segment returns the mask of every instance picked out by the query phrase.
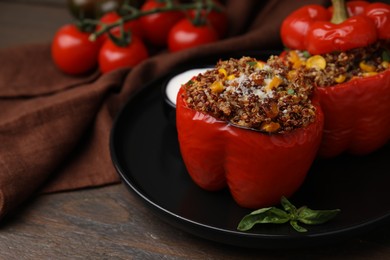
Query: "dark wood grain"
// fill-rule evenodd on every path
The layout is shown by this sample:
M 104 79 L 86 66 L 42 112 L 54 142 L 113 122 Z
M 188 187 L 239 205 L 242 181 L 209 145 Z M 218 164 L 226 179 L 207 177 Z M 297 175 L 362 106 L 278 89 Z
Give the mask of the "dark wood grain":
M 315 248 L 308 248 L 292 250 L 258 250 L 239 248 L 220 244 L 195 237 L 171 226 L 152 214 L 133 193 L 129 192 L 123 184 L 106 187 L 38 196 L 30 200 L 15 214 L 0 225 L 0 259 L 256 259 L 277 259 L 281 258 L 298 259 L 390 259 L 390 223 L 341 243 Z M 0 1 L 0 47 L 50 41 L 56 29 L 71 19 L 65 8 L 65 1 L 52 0 L 48 1 Z
M 153 214 L 150 209 L 145 207 L 137 197 L 120 184 L 106 187 L 39 196 L 26 204 L 16 215 L 2 224 L 0 228 L 0 251 L 3 259 L 9 259 L 16 255 L 21 258 L 70 258 L 87 257 L 93 259 L 112 258 L 127 259 L 131 257 L 142 259 L 250 259 L 257 257 L 264 259 L 272 259 L 276 257 L 292 257 L 312 259 L 318 259 L 354 257 L 361 259 L 385 259 L 390 256 L 390 226 L 383 226 L 348 241 L 323 247 L 291 250 L 259 250 L 239 248 L 220 244 L 195 237 L 179 230 L 164 222 Z

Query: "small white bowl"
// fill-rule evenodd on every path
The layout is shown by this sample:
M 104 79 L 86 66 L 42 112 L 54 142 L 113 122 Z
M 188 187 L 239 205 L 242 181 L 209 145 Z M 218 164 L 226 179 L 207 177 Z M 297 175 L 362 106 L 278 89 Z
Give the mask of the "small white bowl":
M 182 72 L 175 75 L 169 79 L 164 87 L 163 92 L 164 98 L 166 103 L 168 103 L 171 107 L 176 108 L 176 101 L 177 95 L 181 86 L 189 81 L 193 77 L 210 69 L 211 68 L 193 68 L 195 69 L 190 69 Z

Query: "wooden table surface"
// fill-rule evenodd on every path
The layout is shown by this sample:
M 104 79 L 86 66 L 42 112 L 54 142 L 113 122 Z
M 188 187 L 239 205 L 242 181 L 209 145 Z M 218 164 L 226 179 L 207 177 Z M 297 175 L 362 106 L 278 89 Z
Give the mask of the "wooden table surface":
M 123 183 L 106 187 L 38 196 L 31 199 L 13 216 L 0 224 L 0 259 L 195 259 L 271 259 L 280 258 L 317 259 L 340 258 L 369 259 L 390 259 L 390 225 L 382 226 L 343 242 L 337 244 L 319 247 L 289 250 L 259 250 L 239 248 L 204 240 L 176 229 L 155 216 L 136 196 L 127 190 Z M 8 1 L 0 0 L 0 48 L 24 44 L 49 41 L 58 27 L 71 20 L 66 8 L 65 0 L 26 0 Z

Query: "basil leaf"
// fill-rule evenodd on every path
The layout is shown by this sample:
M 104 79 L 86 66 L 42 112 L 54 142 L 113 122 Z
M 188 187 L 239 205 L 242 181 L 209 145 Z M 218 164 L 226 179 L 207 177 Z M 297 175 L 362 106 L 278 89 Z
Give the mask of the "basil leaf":
M 254 211 L 243 218 L 238 225 L 237 229 L 241 231 L 246 231 L 252 228 L 255 224 L 264 223 L 273 223 L 280 224 L 288 222 L 290 218 L 288 214 L 282 210 L 274 207 L 270 207 L 268 208 L 264 208 Z
M 307 232 L 307 229 L 304 228 L 300 226 L 296 220 L 292 220 L 291 219 L 290 224 L 296 231 L 303 233 L 301 232 Z
M 305 232 L 308 230 L 305 228 L 300 226 L 299 222 L 310 225 L 321 224 L 326 222 L 335 217 L 340 211 L 339 209 L 331 210 L 312 210 L 305 206 L 303 206 L 297 209 L 286 197 L 282 196 L 281 201 L 282 209 L 274 207 L 263 208 L 252 212 L 248 215 L 244 216 L 238 225 L 237 229 L 241 231 L 246 231 L 252 228 L 255 224 L 262 223 L 271 223 L 282 224 L 288 222 L 296 231 L 301 232 Z
M 330 210 L 313 210 L 306 207 L 302 207 L 297 211 L 298 219 L 299 221 L 306 224 L 312 224 L 310 225 L 320 224 L 324 223 L 334 218 L 340 211 L 340 209 Z
M 294 214 L 297 209 L 296 208 L 287 198 L 283 196 L 281 199 L 281 204 L 284 209 L 285 210 Z

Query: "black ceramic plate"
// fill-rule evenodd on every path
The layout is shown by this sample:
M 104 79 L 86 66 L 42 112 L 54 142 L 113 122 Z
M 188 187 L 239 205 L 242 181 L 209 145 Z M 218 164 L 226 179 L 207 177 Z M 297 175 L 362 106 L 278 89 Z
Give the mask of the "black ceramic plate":
M 155 81 L 146 86 L 128 102 L 116 119 L 112 130 L 110 147 L 114 165 L 126 185 L 134 192 L 157 214 L 172 225 L 203 238 L 232 245 L 257 248 L 296 247 L 321 244 L 340 239 L 344 239 L 390 220 L 390 190 L 388 186 L 390 182 L 390 144 L 372 154 L 364 157 L 343 156 L 329 160 L 317 160 L 313 165 L 303 185 L 290 201 L 298 206 L 306 205 L 314 209 L 341 209 L 341 213 L 333 220 L 325 224 L 306 227 L 310 230 L 305 233 L 297 233 L 288 225 L 265 224 L 257 226 L 249 232 L 240 232 L 235 229 L 242 217 L 252 211 L 240 207 L 234 202 L 227 190 L 216 192 L 205 191 L 196 186 L 188 176 L 180 154 L 174 122 L 174 110 L 166 110 L 161 88 L 174 73 Z M 190 63 L 182 66 L 181 70 L 200 67 L 215 63 L 219 58 L 210 56 L 207 61 Z M 250 55 L 265 59 L 270 53 L 245 53 Z M 222 57 L 235 56 L 239 54 L 228 54 Z

